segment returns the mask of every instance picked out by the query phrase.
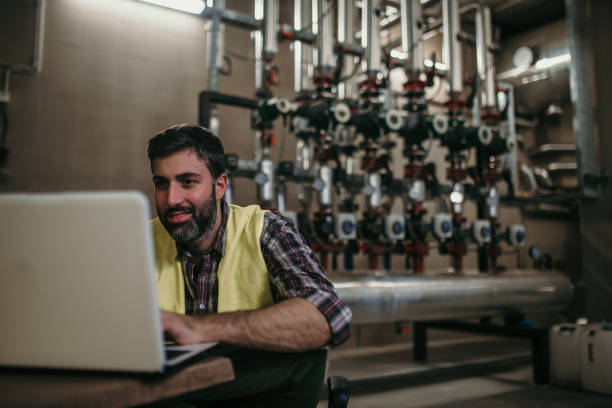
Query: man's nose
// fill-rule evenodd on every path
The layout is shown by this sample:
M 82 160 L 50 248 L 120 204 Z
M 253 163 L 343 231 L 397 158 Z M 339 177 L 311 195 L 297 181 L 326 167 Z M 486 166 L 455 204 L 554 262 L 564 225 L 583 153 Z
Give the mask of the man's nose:
M 175 184 L 171 183 L 168 189 L 167 201 L 169 206 L 172 207 L 176 206 L 182 203 L 184 198 L 181 190 L 180 187 Z

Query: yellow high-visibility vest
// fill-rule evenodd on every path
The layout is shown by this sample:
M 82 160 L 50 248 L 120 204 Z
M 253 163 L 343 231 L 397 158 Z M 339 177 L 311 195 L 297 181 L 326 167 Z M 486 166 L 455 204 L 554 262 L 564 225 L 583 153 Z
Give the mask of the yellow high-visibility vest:
M 225 246 L 225 253 L 220 262 L 217 273 L 218 285 L 218 313 L 257 309 L 274 304 L 270 286 L 267 268 L 259 244 L 262 231 L 265 211 L 256 206 L 241 207 L 230 204 L 226 227 Z M 177 251 L 175 242 L 170 236 L 157 217 L 151 221 L 155 251 L 158 297 L 159 305 L 161 309 L 176 313 L 185 314 L 185 283 L 181 262 L 176 261 Z

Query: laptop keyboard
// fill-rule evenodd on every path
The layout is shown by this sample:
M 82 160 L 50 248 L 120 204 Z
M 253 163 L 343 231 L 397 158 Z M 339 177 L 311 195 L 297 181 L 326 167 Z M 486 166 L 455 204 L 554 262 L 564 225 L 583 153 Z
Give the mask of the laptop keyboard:
M 165 352 L 165 357 L 166 361 L 188 353 L 191 351 L 189 350 L 179 350 L 167 349 L 166 347 Z

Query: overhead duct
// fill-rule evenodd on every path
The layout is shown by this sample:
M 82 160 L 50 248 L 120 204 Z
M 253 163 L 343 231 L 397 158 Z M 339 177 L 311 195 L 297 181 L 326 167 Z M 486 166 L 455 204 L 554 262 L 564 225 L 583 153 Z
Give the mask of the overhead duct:
M 569 306 L 573 298 L 573 286 L 567 276 L 557 272 L 520 271 L 516 270 L 497 275 L 470 274 L 462 275 L 387 275 L 381 276 L 349 274 L 333 275 L 333 283 L 340 298 L 353 312 L 353 324 L 392 322 L 404 320 L 414 321 L 501 315 L 513 312 L 530 313 L 560 311 Z

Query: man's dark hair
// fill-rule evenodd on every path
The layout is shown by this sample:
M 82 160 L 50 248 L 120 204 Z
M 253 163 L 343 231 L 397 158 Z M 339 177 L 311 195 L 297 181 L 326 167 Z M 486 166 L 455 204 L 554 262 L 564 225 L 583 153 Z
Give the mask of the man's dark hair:
M 194 149 L 200 158 L 204 160 L 214 180 L 216 180 L 221 174 L 225 172 L 224 161 L 224 150 L 220 139 L 209 130 L 201 126 L 188 124 L 177 124 L 162 131 L 149 140 L 148 147 L 148 156 L 152 166 L 154 159 L 167 157 L 177 152 L 188 149 Z

